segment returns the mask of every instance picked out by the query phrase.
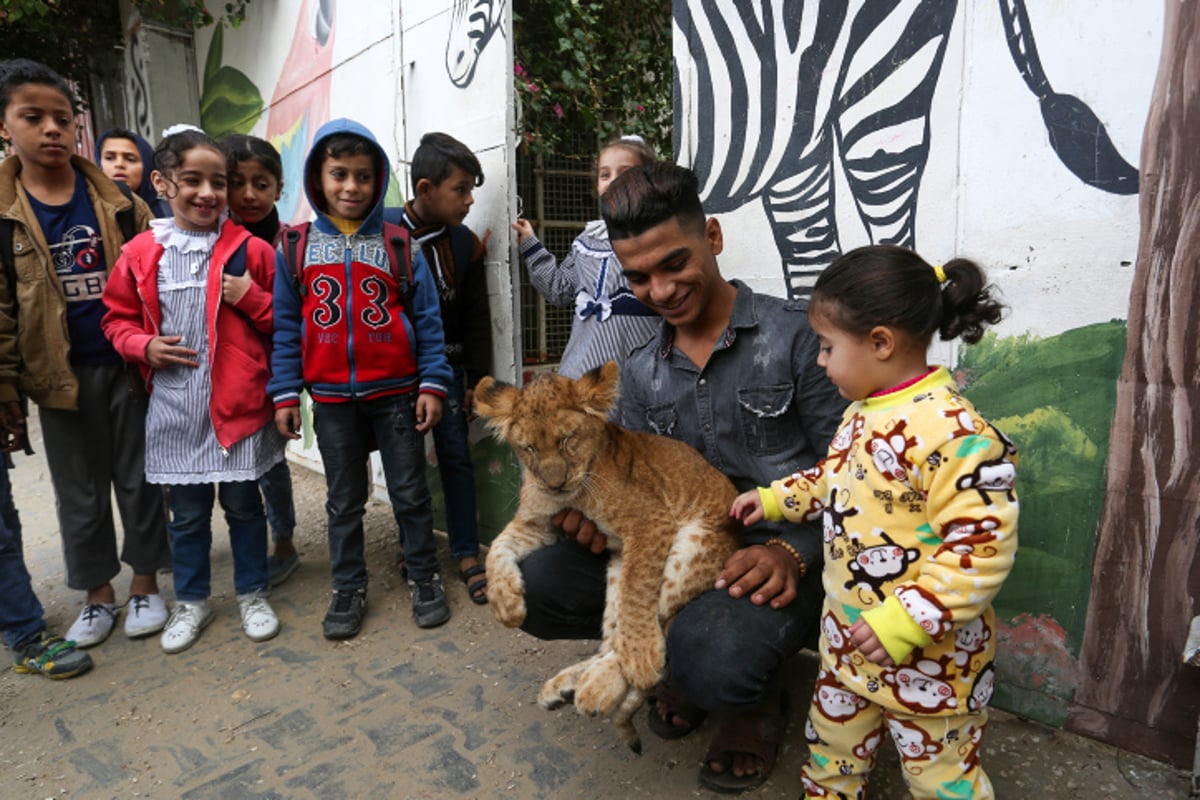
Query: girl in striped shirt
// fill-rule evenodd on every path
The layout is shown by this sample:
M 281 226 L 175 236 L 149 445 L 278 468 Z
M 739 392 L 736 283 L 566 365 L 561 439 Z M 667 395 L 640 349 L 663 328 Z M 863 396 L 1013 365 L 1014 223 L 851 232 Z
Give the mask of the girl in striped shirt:
M 176 603 L 160 640 L 165 653 L 177 653 L 191 646 L 214 616 L 210 603 L 211 512 L 215 495 L 226 513 L 234 565 L 234 579 L 243 629 L 254 642 L 269 639 L 278 633 L 279 623 L 265 596 L 268 586 L 266 520 L 256 480 L 283 457 L 283 441 L 273 426 L 273 407 L 264 390 L 269 372 L 274 253 L 270 246 L 227 218 L 227 159 L 217 144 L 198 129 L 180 126 L 156 147 L 152 181 L 171 206 L 173 218 L 160 219 L 126 245 L 104 291 L 104 332 L 125 360 L 138 365 L 151 395 L 146 423 L 146 480 L 169 487 Z
M 612 250 L 604 220 L 591 221 L 575 240 L 569 254 L 560 262 L 545 248 L 526 219 L 518 219 L 511 226 L 517 233 L 520 254 L 525 260 L 530 282 L 552 306 L 574 306 L 571 332 L 558 369 L 559 374 L 574 379 L 611 360 L 622 366 L 631 349 L 644 342 L 659 329 L 660 317 L 635 298 Z M 604 145 L 596 160 L 596 195 L 601 198 L 612 181 L 629 168 L 655 163 L 656 153 L 640 136 L 626 135 L 611 140 Z

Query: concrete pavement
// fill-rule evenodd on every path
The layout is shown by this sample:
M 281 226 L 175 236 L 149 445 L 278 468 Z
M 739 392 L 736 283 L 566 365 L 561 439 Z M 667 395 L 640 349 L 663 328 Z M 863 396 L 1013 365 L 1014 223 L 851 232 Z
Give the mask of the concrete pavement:
M 0 670 L 0 798 L 535 798 L 718 797 L 699 789 L 695 775 L 715 726 L 711 721 L 685 739 L 668 742 L 655 738 L 638 715 L 645 755 L 638 757 L 626 750 L 606 722 L 578 716 L 572 709 L 544 712 L 534 703 L 540 683 L 562 667 L 591 653 L 592 642 L 545 643 L 498 625 L 486 607 L 472 605 L 457 578 L 446 581 L 455 617 L 441 629 L 420 630 L 411 622 L 409 591 L 394 569 L 395 527 L 386 505 L 373 501 L 366 516 L 370 581 L 368 618 L 361 636 L 336 645 L 321 638 L 320 626 L 329 592 L 323 509 L 324 479 L 294 467 L 302 566 L 270 599 L 284 626 L 277 639 L 254 645 L 241 632 L 232 585 L 232 568 L 223 521 L 214 514 L 213 585 L 217 617 L 193 648 L 179 655 L 163 655 L 157 637 L 131 642 L 118 629 L 108 641 L 90 651 L 97 667 L 85 676 L 61 683 Z M 1186 798 L 1189 777 L 1179 770 L 996 711 L 985 740 L 983 761 L 1002 799 Z M 13 480 L 24 525 L 26 557 L 51 628 L 62 634 L 77 615 L 83 594 L 66 589 L 53 499 L 44 458 L 18 456 Z M 802 731 L 812 663 L 797 657 L 788 675 L 794 715 L 775 773 L 751 798 L 799 798 L 799 771 L 805 755 Z M 893 749 L 887 743 L 871 789 L 874 798 L 906 797 Z M 119 601 L 128 597 L 128 570 L 115 581 Z M 170 574 L 160 576 L 164 595 L 173 602 Z M 441 541 L 445 575 L 456 575 Z M 38 448 L 36 416 L 30 425 Z

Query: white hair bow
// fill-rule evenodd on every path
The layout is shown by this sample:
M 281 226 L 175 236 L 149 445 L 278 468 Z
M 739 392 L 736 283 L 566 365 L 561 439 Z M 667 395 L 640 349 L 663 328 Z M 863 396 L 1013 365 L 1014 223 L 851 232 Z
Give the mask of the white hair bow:
M 162 131 L 162 138 L 166 138 L 172 135 L 189 131 L 194 131 L 205 135 L 205 131 L 197 126 L 186 123 L 178 123 L 167 128 Z

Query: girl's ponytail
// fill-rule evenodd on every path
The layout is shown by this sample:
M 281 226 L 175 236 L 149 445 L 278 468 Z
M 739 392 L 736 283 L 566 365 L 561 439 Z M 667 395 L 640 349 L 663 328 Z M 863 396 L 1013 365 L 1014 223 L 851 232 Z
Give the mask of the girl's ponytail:
M 954 259 L 942 267 L 932 266 L 910 249 L 894 245 L 871 245 L 852 250 L 838 257 L 817 279 L 810 306 L 826 305 L 825 311 L 842 330 L 862 336 L 878 325 L 893 326 L 906 332 L 917 341 L 927 345 L 936 331 L 944 341 L 961 338 L 968 343 L 975 343 L 982 337 L 985 326 L 1000 322 L 1004 306 L 992 296 L 996 290 L 987 284 L 985 273 L 978 265 L 967 259 Z
M 956 258 L 941 267 L 946 279 L 941 288 L 942 300 L 942 311 L 939 326 L 940 339 L 948 341 L 959 338 L 970 345 L 982 339 L 985 325 L 996 325 L 1003 316 L 1004 305 L 993 297 L 994 287 L 987 284 L 985 272 L 976 264 L 968 259 Z

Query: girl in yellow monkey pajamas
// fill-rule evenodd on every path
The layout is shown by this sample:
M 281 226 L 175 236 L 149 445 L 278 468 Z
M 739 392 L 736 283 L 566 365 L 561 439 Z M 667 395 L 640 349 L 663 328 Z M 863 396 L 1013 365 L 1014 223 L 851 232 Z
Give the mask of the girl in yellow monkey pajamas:
M 806 732 L 811 754 L 802 774 L 807 798 L 862 798 L 879 743 L 889 733 L 901 755 L 905 779 L 914 798 L 992 799 L 994 793 L 978 759 L 993 685 L 995 634 L 992 601 L 1011 569 L 1017 545 L 1016 450 L 1006 437 L 976 413 L 944 368 L 928 366 L 925 353 L 935 331 L 945 340 L 979 341 L 985 325 L 998 323 L 1002 311 L 978 265 L 962 259 L 934 268 L 907 248 L 872 245 L 842 255 L 817 280 L 808 314 L 821 346 L 818 362 L 850 404 L 823 463 L 737 497 L 730 514 L 750 525 L 762 519 L 823 520 L 825 551 L 821 662 Z

